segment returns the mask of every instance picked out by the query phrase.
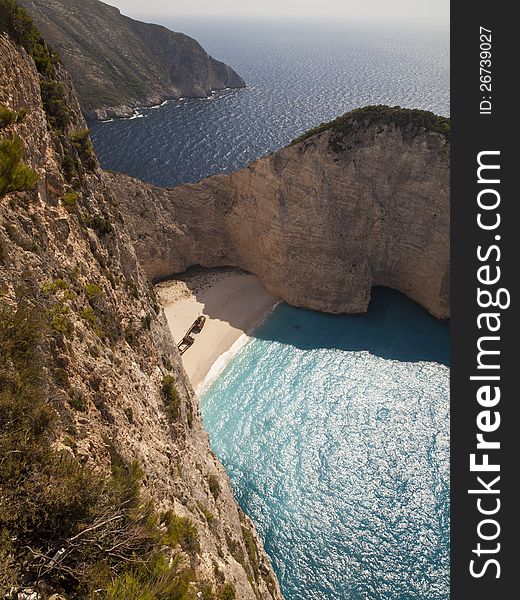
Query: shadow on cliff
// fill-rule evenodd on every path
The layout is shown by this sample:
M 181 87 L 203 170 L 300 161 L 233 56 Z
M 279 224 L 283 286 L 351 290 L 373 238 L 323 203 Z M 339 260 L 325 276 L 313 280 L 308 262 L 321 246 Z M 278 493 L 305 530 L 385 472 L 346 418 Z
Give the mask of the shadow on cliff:
M 276 308 L 272 316 L 253 332 L 253 337 L 260 339 L 291 345 L 302 350 L 331 349 L 360 352 L 365 351 L 382 358 L 408 362 L 430 361 L 450 365 L 450 339 L 449 324 L 436 319 L 419 305 L 397 291 L 381 287 L 373 289 L 371 302 L 367 313 L 359 315 L 331 315 L 292 307 L 282 302 Z M 213 318 L 225 321 L 238 328 L 242 328 L 241 317 L 219 307 L 206 304 L 204 313 Z
M 278 306 L 273 316 L 253 333 L 256 338 L 290 344 L 302 350 L 309 350 L 323 348 L 358 352 L 365 351 L 382 358 L 408 362 L 431 361 L 449 365 L 450 361 L 450 339 L 449 324 L 436 319 L 419 305 L 397 291 L 385 288 L 374 288 L 368 313 L 359 315 L 331 315 L 290 307 L 283 303 Z

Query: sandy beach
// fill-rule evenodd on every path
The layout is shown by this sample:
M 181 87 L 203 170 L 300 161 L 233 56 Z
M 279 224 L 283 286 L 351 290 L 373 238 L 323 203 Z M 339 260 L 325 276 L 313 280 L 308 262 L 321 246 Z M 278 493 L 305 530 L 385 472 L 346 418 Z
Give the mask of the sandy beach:
M 246 341 L 245 336 L 261 323 L 279 299 L 267 292 L 257 276 L 234 269 L 216 269 L 212 270 L 192 269 L 178 279 L 163 282 L 157 285 L 157 290 L 168 321 L 169 326 L 176 343 L 180 341 L 198 316 L 206 315 L 206 322 L 202 331 L 194 336 L 195 342 L 182 356 L 184 366 L 195 391 L 199 388 L 218 359 L 235 345 Z

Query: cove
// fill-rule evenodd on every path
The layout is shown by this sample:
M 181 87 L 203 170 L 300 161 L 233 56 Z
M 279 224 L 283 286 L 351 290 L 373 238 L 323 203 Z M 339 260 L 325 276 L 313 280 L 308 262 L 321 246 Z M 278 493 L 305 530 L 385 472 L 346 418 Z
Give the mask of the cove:
M 376 289 L 367 315 L 326 315 L 280 304 L 210 386 L 200 395 L 203 418 L 214 451 L 226 466 L 239 503 L 256 524 L 272 560 L 286 600 L 391 600 L 447 600 L 449 596 L 449 326 L 432 318 L 423 309 L 394 290 Z

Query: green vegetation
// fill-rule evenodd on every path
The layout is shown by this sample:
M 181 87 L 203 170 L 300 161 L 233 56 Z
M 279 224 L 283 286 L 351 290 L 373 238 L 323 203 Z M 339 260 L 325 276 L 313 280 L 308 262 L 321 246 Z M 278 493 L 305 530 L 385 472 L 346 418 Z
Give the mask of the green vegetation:
M 25 108 L 22 108 L 17 111 L 9 109 L 3 105 L 0 105 L 0 129 L 4 128 L 13 124 L 22 122 L 26 116 L 26 112 Z
M 163 355 L 162 358 L 162 362 L 164 366 L 168 371 L 172 371 L 173 370 L 173 366 L 170 359 L 167 355 Z
M 175 386 L 176 381 L 174 377 L 170 375 L 166 375 L 162 381 L 162 393 L 165 400 L 167 414 L 171 422 L 174 422 L 178 420 L 180 416 L 181 401 L 177 390 Z
M 65 389 L 69 389 L 70 385 L 70 381 L 69 376 L 67 370 L 61 367 L 57 367 L 59 368 L 54 369 L 52 373 L 55 384 L 58 386 Z
M 44 108 L 50 127 L 63 133 L 70 121 L 70 112 L 67 105 L 67 100 L 65 88 L 62 84 L 54 80 L 43 79 L 40 84 L 41 88 L 41 95 Z
M 215 500 L 217 499 L 220 494 L 221 491 L 220 486 L 218 479 L 215 475 L 210 475 L 208 478 L 208 482 L 210 490 L 211 493 Z
M 92 216 L 90 223 L 90 227 L 97 233 L 98 237 L 102 237 L 107 235 L 113 232 L 113 227 L 109 220 L 103 216 L 99 215 Z
M 95 334 L 102 340 L 106 335 L 103 329 L 100 325 L 98 320 L 91 306 L 83 308 L 80 312 L 80 316 L 83 321 L 88 324 Z
M 55 66 L 60 62 L 59 56 L 53 49 L 48 46 L 35 26 L 32 20 L 25 10 L 17 5 L 15 1 L 11 0 L 0 0 L 0 29 L 8 33 L 15 42 L 23 46 L 28 53 L 34 60 L 39 73 L 48 76 L 52 74 Z
M 185 552 L 192 554 L 199 552 L 200 548 L 197 529 L 189 518 L 179 516 L 169 511 L 162 516 L 162 523 L 166 526 L 167 532 L 164 542 L 173 547 L 178 544 Z
M 82 309 L 80 313 L 80 317 L 87 323 L 91 326 L 93 327 L 97 324 L 97 320 L 95 315 L 91 307 L 87 307 L 83 309 Z
M 63 132 L 69 122 L 70 116 L 66 103 L 66 94 L 63 85 L 56 81 L 56 68 L 60 63 L 60 57 L 44 40 L 26 11 L 20 7 L 12 0 L 0 0 L 0 29 L 8 33 L 13 40 L 22 46 L 33 59 L 40 76 L 41 95 L 44 107 L 51 127 Z
M 146 316 L 142 317 L 142 328 L 148 331 L 152 328 L 151 327 L 153 318 L 151 314 L 147 314 Z
M 44 284 L 42 287 L 42 292 L 46 294 L 57 293 L 55 292 L 68 290 L 68 285 L 64 279 L 58 278 L 49 283 Z
M 21 137 L 16 136 L 12 138 L 0 141 L 0 198 L 9 193 L 13 192 L 30 190 L 34 188 L 38 179 L 37 174 L 27 166 L 21 164 L 23 149 Z
M 135 282 L 128 278 L 125 278 L 125 284 L 129 292 L 135 300 L 140 298 L 139 290 Z
M 187 423 L 190 429 L 194 428 L 193 427 L 194 416 L 193 407 L 191 401 L 186 402 L 186 411 Z
M 111 344 L 115 344 L 123 338 L 124 334 L 123 327 L 117 314 L 117 310 L 110 302 L 104 291 L 98 284 L 90 283 L 85 286 L 84 290 L 89 306 L 83 308 L 80 312 L 80 317 L 89 325 L 99 338 L 104 339 L 106 337 Z
M 62 168 L 67 181 L 71 183 L 82 179 L 84 173 L 94 171 L 97 166 L 94 150 L 87 130 L 80 130 L 69 135 L 68 131 L 73 121 L 69 106 L 70 98 L 59 69 L 60 57 L 44 40 L 26 11 L 18 6 L 13 0 L 0 0 L 0 29 L 8 33 L 13 41 L 21 45 L 34 60 L 40 79 L 40 87 L 42 102 L 47 118 L 48 126 L 55 136 L 55 140 L 62 157 Z M 0 123 L 9 123 L 15 118 L 11 111 L 0 111 Z M 16 118 L 23 118 L 23 114 L 20 110 Z
M 245 562 L 245 557 L 243 551 L 239 542 L 235 540 L 226 532 L 225 536 L 227 545 L 231 554 L 235 560 L 245 568 L 246 563 Z
M 248 579 L 255 593 L 259 598 L 259 593 L 257 584 L 260 578 L 262 579 L 273 596 L 277 586 L 272 574 L 261 567 L 258 554 L 258 550 L 255 539 L 245 515 L 240 509 L 239 514 L 242 525 L 242 535 L 244 540 L 248 558 L 249 558 L 249 565 L 243 565 L 248 575 Z
M 77 284 L 79 276 L 81 272 L 79 265 L 76 265 L 73 270 L 69 273 L 70 280 L 75 284 Z
M 8 126 L 16 122 L 16 112 L 11 110 L 4 106 L 0 104 L 0 129 Z
M 202 600 L 215 600 L 216 598 L 215 594 L 213 592 L 213 587 L 212 583 L 205 581 L 207 582 L 201 582 L 199 585 L 199 592 L 200 590 Z
M 234 585 L 228 582 L 229 583 L 225 583 L 219 593 L 219 600 L 235 600 L 236 596 L 236 591 Z
M 246 549 L 251 566 L 252 566 L 255 579 L 259 579 L 258 578 L 260 574 L 259 570 L 259 566 L 257 552 L 257 547 L 252 533 L 248 527 L 242 526 L 242 532 L 246 547 Z
M 69 403 L 71 407 L 80 412 L 85 412 L 88 406 L 85 398 L 81 392 L 73 391 L 69 398 Z
M 69 135 L 62 134 L 61 138 L 62 144 L 66 151 L 63 157 L 62 166 L 66 179 L 72 183 L 76 177 L 80 180 L 84 177 L 85 172 L 94 172 L 97 166 L 97 161 L 88 129 L 81 129 Z M 89 225 L 96 229 L 99 227 L 100 229 L 109 228 L 103 234 L 109 233 L 112 229 L 109 223 L 100 224 L 95 222 L 98 219 L 102 219 L 102 217 L 94 217 Z M 59 114 L 63 114 L 62 110 Z
M 71 450 L 60 452 L 53 450 L 58 414 L 51 407 L 45 357 L 40 349 L 47 332 L 44 310 L 26 303 L 14 308 L 3 302 L 0 306 L 0 596 L 4 596 L 12 586 L 23 584 L 36 589 L 43 587 L 64 594 L 71 599 L 96 597 L 102 600 L 193 600 L 191 581 L 195 576 L 177 554 L 178 545 L 189 553 L 198 552 L 198 535 L 190 520 L 170 513 L 158 517 L 149 502 L 142 500 L 140 493 L 141 469 L 137 463 L 127 464 L 113 448 L 111 452 L 112 473 L 105 478 L 77 462 L 73 455 L 78 443 L 69 434 L 61 442 Z
M 171 565 L 164 556 L 157 554 L 145 564 L 134 568 L 130 571 L 119 576 L 109 587 L 104 600 L 181 600 L 189 598 L 188 594 L 190 589 L 190 572 L 182 568 L 179 556 L 175 556 Z
M 398 106 L 392 107 L 384 105 L 375 105 L 356 109 L 345 114 L 328 123 L 323 123 L 294 140 L 292 144 L 302 142 L 320 133 L 329 130 L 335 134 L 331 140 L 331 148 L 336 152 L 343 151 L 342 141 L 345 135 L 353 132 L 360 126 L 365 128 L 375 124 L 393 125 L 411 133 L 415 134 L 425 129 L 443 135 L 448 142 L 450 138 L 450 118 L 439 116 L 431 112 L 417 109 L 405 109 Z
M 62 303 L 54 304 L 49 313 L 51 327 L 55 331 L 63 335 L 68 339 L 72 339 L 74 331 L 74 326 L 69 316 L 71 312 L 70 307 Z
M 70 139 L 72 145 L 76 150 L 81 161 L 85 168 L 89 171 L 94 171 L 97 165 L 95 154 L 90 136 L 89 129 L 83 129 L 73 133 Z
M 204 516 L 209 525 L 213 522 L 214 522 L 215 518 L 214 514 L 201 503 L 197 501 L 197 506 Z
M 85 285 L 85 291 L 86 295 L 89 300 L 94 300 L 99 297 L 102 296 L 103 292 L 102 288 L 98 285 L 93 283 Z
M 198 585 L 202 600 L 234 600 L 236 597 L 236 592 L 235 588 L 233 584 L 228 582 L 218 587 L 216 592 L 213 591 L 213 585 L 209 582 L 203 582 Z
M 78 209 L 78 203 L 79 195 L 76 191 L 72 191 L 64 194 L 62 198 L 62 205 L 65 209 L 65 210 L 71 214 L 78 214 L 79 210 Z
M 70 153 L 63 155 L 62 160 L 61 166 L 64 177 L 66 181 L 74 185 L 78 182 L 73 181 L 77 174 L 77 167 L 76 162 L 73 157 Z

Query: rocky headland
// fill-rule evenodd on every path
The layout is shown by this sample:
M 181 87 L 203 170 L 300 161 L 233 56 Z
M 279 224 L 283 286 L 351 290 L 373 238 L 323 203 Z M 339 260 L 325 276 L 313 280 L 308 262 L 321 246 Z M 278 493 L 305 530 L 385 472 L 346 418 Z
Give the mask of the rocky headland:
M 141 22 L 122 15 L 118 9 L 97 0 L 20 0 L 19 4 L 27 9 L 44 37 L 59 53 L 74 82 L 84 114 L 91 119 L 102 119 L 131 116 L 137 107 L 158 105 L 166 100 L 184 97 L 207 97 L 213 90 L 245 87 L 245 82 L 231 67 L 209 56 L 197 41 L 184 34 L 171 31 L 163 26 Z
M 237 173 L 210 177 L 197 184 L 182 185 L 172 189 L 157 188 L 120 174 L 105 174 L 120 204 L 140 261 L 150 279 L 157 280 L 195 265 L 207 267 L 232 266 L 257 274 L 268 291 L 293 305 L 333 313 L 366 312 L 372 286 L 386 286 L 399 290 L 441 319 L 449 318 L 450 289 L 449 198 L 449 120 L 424 111 L 376 106 L 353 111 L 306 134 L 286 148 L 257 161 Z

